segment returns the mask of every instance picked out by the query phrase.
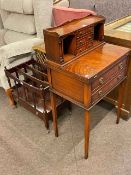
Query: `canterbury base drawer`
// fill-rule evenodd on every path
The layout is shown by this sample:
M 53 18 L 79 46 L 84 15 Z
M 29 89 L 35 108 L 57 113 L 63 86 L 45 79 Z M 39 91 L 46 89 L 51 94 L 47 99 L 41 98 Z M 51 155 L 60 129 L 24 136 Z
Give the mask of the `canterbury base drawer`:
M 92 83 L 92 91 L 94 91 L 98 89 L 99 88 L 100 88 L 114 77 L 118 74 L 121 74 L 119 73 L 123 72 L 125 73 L 127 66 L 127 60 L 124 60 L 122 61 L 108 71 L 101 76 L 100 77 L 96 77 L 94 81 Z
M 117 87 L 117 85 L 125 76 L 125 72 L 121 72 L 121 74 L 119 74 L 113 79 L 106 84 L 99 90 L 95 92 L 92 96 L 92 104 L 98 101 L 105 95 L 112 90 L 112 87 L 113 89 L 116 85 Z

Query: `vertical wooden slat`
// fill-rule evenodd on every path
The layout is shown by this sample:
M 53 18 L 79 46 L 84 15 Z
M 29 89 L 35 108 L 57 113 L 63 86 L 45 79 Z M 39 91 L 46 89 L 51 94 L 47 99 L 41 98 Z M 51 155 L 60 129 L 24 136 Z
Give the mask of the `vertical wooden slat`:
M 19 75 L 17 71 L 15 72 L 16 74 L 16 76 L 19 80 Z
M 18 101 L 19 101 L 19 92 L 16 80 L 14 80 L 15 87 L 16 91 L 17 95 L 16 93 Z
M 45 121 L 45 126 L 48 130 L 49 128 L 49 124 L 48 119 L 49 121 L 46 108 L 46 101 L 45 103 L 46 98 L 45 100 L 46 96 L 44 95 L 46 95 L 44 91 L 44 89 L 41 85 L 40 90 L 41 88 L 41 95 L 43 106 L 44 111 L 43 114 L 46 120 Z

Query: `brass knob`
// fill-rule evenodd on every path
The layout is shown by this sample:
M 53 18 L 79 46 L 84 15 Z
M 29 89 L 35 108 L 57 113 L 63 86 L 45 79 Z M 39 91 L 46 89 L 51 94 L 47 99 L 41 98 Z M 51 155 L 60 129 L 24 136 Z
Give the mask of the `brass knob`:
M 63 63 L 64 61 L 63 57 L 58 58 L 60 59 L 60 63 Z
M 81 44 L 79 45 L 83 45 L 83 41 L 78 42 Z
M 101 85 L 104 84 L 104 80 L 102 76 L 99 80 L 99 82 Z
M 123 75 L 118 75 L 117 79 L 120 80 L 122 76 Z
M 82 32 L 79 32 L 80 35 L 82 35 Z
M 103 95 L 102 90 L 101 89 L 98 93 L 100 97 L 101 96 Z
M 121 69 L 123 69 L 123 64 L 121 62 L 119 65 L 120 70 Z

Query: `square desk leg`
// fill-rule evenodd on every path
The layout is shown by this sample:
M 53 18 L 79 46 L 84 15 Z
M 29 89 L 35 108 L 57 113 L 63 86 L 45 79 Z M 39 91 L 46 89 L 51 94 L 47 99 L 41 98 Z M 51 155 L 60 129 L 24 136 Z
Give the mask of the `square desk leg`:
M 90 120 L 89 111 L 85 111 L 85 123 L 84 121 L 85 125 L 85 148 L 84 146 L 85 154 L 84 156 L 86 160 L 88 157 L 89 143 L 89 129 L 90 131 L 89 125 L 90 121 L 88 120 Z
M 57 136 L 58 138 L 58 131 L 57 118 L 56 104 L 56 94 L 55 94 L 52 92 L 50 92 L 51 100 L 52 113 L 53 119 L 53 124 L 56 138 Z
M 117 116 L 116 124 L 119 124 L 121 113 L 121 111 L 123 99 L 125 92 L 126 82 L 126 78 L 120 85 L 118 93 L 118 103 Z

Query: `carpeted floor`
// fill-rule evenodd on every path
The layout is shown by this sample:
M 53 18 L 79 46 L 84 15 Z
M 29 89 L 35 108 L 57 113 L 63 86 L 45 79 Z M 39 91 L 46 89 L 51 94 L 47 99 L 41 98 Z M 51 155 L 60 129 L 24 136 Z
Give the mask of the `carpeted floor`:
M 70 117 L 68 110 L 64 109 L 60 115 L 58 120 L 60 137 L 55 138 L 52 126 L 52 121 L 50 124 L 50 133 L 48 134 L 42 121 L 38 118 L 23 108 L 19 106 L 15 109 L 12 109 L 9 105 L 3 90 L 0 88 L 0 175 L 131 175 L 131 118 L 127 121 L 121 120 L 119 125 L 115 125 L 116 116 L 115 109 L 109 104 L 103 101 L 101 102 L 91 110 L 91 122 L 90 143 L 89 156 L 88 160 L 83 159 L 83 148 L 84 138 L 83 140 L 84 123 L 83 110 L 78 107 L 73 105 L 72 115 Z

